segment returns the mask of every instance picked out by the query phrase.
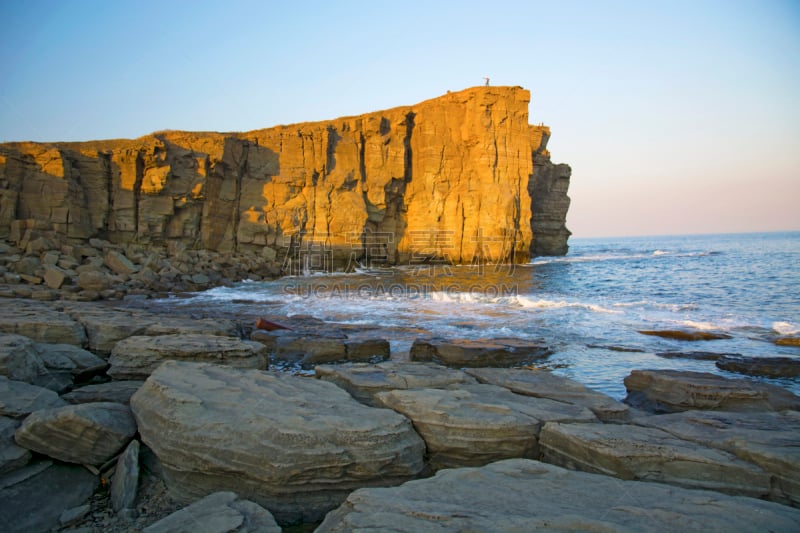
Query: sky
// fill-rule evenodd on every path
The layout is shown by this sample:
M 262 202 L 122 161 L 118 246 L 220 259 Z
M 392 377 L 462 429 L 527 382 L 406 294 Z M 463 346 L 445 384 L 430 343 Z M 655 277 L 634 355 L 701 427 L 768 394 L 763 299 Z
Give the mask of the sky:
M 138 137 L 158 130 L 245 131 L 281 124 L 328 119 L 411 104 L 491 80 L 492 85 L 521 85 L 531 91 L 530 122 L 550 125 L 552 160 L 572 166 L 568 227 L 579 237 L 800 230 L 800 0 L 468 1 L 216 1 L 0 0 L 0 141 L 62 141 Z

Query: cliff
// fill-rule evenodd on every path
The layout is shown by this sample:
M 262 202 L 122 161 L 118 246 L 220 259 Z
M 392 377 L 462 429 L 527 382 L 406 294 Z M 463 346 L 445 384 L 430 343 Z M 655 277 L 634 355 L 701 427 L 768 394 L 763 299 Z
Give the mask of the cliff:
M 413 105 L 335 120 L 276 127 L 243 133 L 220 133 L 164 131 L 137 139 L 66 143 L 9 143 L 0 145 L 0 237 L 19 243 L 37 232 L 69 239 L 102 238 L 114 243 L 162 246 L 177 242 L 182 247 L 226 253 L 269 249 L 265 256 L 314 262 L 313 267 L 342 266 L 354 260 L 394 264 L 447 260 L 457 263 L 480 261 L 527 261 L 531 255 L 566 254 L 569 166 L 551 164 L 547 150 L 548 127 L 528 125 L 529 92 L 519 87 L 475 87 Z

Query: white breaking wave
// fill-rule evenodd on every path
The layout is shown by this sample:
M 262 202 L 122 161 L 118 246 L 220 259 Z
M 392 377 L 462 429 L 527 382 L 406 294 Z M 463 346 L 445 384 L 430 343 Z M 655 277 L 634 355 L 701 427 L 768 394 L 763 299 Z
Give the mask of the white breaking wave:
M 582 308 L 593 312 L 615 314 L 623 313 L 620 311 L 609 309 L 596 304 L 583 303 L 581 302 L 555 301 L 540 299 L 536 300 L 523 296 L 517 296 L 516 301 L 524 308 L 544 309 L 563 308 Z
M 772 323 L 772 330 L 781 335 L 787 335 L 785 336 L 794 335 L 800 333 L 800 328 L 796 325 L 789 322 L 785 322 L 781 321 Z

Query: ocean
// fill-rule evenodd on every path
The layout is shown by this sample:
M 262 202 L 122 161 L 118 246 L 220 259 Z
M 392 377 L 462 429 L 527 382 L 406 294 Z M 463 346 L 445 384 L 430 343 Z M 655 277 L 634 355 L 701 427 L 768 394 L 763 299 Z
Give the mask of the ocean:
M 777 336 L 800 335 L 800 232 L 777 233 L 673 236 L 602 239 L 571 239 L 567 257 L 539 257 L 524 265 L 479 264 L 454 266 L 442 262 L 422 263 L 394 269 L 365 264 L 355 273 L 326 274 L 313 271 L 268 282 L 243 282 L 182 298 L 163 299 L 158 306 L 203 308 L 265 316 L 310 315 L 323 320 L 369 328 L 380 327 L 379 335 L 391 341 L 393 359 L 405 359 L 414 338 L 433 335 L 457 340 L 506 337 L 543 340 L 554 350 L 550 357 L 533 363 L 620 399 L 626 395 L 623 380 L 633 369 L 681 369 L 768 381 L 800 394 L 800 379 L 751 378 L 717 369 L 713 360 L 699 360 L 673 355 L 697 352 L 751 356 L 800 356 L 800 348 L 774 344 Z M 685 341 L 642 335 L 640 330 L 686 329 L 719 332 L 731 336 L 727 340 Z

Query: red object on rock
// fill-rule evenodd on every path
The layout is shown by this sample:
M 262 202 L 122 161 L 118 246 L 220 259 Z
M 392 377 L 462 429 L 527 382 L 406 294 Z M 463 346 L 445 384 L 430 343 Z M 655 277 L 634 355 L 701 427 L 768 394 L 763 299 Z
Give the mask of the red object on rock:
M 258 329 L 267 331 L 280 330 L 282 329 L 289 330 L 290 328 L 274 322 L 269 321 L 263 318 L 258 318 L 255 327 Z

